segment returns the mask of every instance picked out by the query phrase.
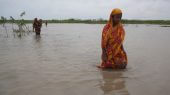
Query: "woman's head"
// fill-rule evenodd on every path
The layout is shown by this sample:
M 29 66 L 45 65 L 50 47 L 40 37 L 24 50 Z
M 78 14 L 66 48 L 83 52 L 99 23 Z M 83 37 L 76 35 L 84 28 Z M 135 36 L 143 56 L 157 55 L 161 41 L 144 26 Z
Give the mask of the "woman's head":
M 37 21 L 37 18 L 34 18 L 34 21 Z
M 120 9 L 116 8 L 114 9 L 113 9 L 110 16 L 110 20 L 112 23 L 113 24 L 117 24 L 121 21 L 122 15 L 122 11 Z

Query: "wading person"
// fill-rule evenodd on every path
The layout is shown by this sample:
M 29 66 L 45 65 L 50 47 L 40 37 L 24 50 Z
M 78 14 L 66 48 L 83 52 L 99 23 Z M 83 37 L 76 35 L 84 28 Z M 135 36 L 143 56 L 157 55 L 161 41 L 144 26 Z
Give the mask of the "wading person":
M 42 19 L 41 19 L 37 21 L 34 26 L 35 27 L 35 31 L 36 35 L 40 35 L 41 31 L 42 23 Z
M 48 23 L 46 20 L 45 22 L 46 28 Z
M 33 33 L 35 31 L 35 27 L 38 25 L 38 21 L 36 17 L 33 22 Z
M 102 39 L 101 43 L 102 51 L 102 62 L 100 66 L 97 67 L 102 68 L 106 68 L 121 69 L 125 69 L 127 65 L 128 61 L 127 63 L 127 56 L 125 51 L 123 47 L 123 43 L 125 35 L 125 33 L 122 23 L 121 25 L 122 11 L 120 9 L 116 8 L 117 9 L 113 9 L 110 15 L 110 19 L 109 20 L 103 29 L 102 34 Z

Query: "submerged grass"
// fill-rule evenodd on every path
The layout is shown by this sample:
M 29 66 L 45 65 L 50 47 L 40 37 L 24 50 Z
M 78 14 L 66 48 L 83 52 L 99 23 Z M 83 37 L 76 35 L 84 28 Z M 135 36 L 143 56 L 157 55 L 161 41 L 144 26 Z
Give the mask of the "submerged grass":
M 1 24 L 3 28 L 4 26 L 6 33 L 6 37 L 8 37 L 8 33 L 6 25 L 8 23 L 12 24 L 12 27 L 14 38 L 16 34 L 19 38 L 20 37 L 25 36 L 25 34 L 28 34 L 32 31 L 30 31 L 28 26 L 25 24 L 27 23 L 23 18 L 24 15 L 26 14 L 24 10 L 20 15 L 20 20 L 16 20 L 11 16 L 10 15 L 10 19 L 4 18 L 6 17 L 1 16 L 0 24 Z M 13 24 L 14 26 L 14 24 L 18 26 L 17 28 L 14 28 Z
M 170 25 L 163 25 L 160 27 L 170 27 Z

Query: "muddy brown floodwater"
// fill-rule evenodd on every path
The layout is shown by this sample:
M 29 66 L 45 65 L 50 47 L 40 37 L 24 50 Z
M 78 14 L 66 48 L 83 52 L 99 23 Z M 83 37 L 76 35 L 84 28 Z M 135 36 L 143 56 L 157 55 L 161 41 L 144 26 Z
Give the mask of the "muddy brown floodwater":
M 169 76 L 170 68 L 170 27 L 161 27 L 158 25 L 125 25 L 126 35 L 124 45 L 126 51 L 128 56 L 128 66 L 126 70 L 101 70 L 95 67 L 95 65 L 100 64 L 101 60 L 100 61 L 101 50 L 100 46 L 101 36 L 101 32 L 104 25 L 100 24 L 48 24 L 48 27 L 43 26 L 41 36 L 36 36 L 33 34 L 21 38 L 15 38 L 11 36 L 7 38 L 2 34 L 5 33 L 3 27 L 0 27 L 1 32 L 0 33 L 0 95 L 168 95 L 170 92 L 170 74 Z M 8 25 L 8 29 L 10 32 L 10 25 Z

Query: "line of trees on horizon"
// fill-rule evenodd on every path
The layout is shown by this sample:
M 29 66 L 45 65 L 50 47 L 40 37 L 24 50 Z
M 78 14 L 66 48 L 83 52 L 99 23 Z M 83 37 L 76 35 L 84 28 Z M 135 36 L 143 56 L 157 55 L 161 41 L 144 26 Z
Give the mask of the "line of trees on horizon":
M 43 20 L 44 22 L 47 21 L 49 23 L 80 23 L 95 24 L 103 24 L 107 23 L 108 20 L 102 19 L 103 18 L 97 19 L 79 19 L 72 18 L 68 19 L 55 19 L 47 20 Z M 125 24 L 161 24 L 170 25 L 170 20 L 134 20 L 122 19 L 122 23 Z M 20 20 L 15 20 L 15 21 L 11 19 L 6 19 L 6 22 L 9 23 L 17 23 L 22 21 Z M 24 23 L 33 23 L 33 20 L 24 20 Z M 2 24 L 4 22 L 3 19 L 0 19 L 0 24 Z

